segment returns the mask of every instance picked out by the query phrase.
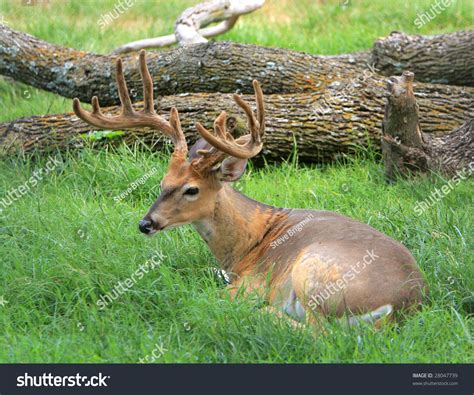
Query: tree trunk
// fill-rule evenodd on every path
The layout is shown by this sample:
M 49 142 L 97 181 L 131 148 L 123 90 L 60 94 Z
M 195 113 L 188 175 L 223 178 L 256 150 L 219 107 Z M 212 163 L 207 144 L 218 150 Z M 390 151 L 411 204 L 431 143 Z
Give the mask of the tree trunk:
M 329 87 L 325 94 L 303 93 L 265 96 L 266 118 L 267 131 L 263 155 L 269 160 L 280 160 L 289 156 L 293 150 L 296 143 L 300 160 L 304 162 L 329 162 L 344 154 L 351 154 L 360 147 L 373 146 L 380 147 L 380 128 L 383 117 L 382 110 L 385 100 L 385 94 L 375 94 L 383 90 L 372 81 L 362 78 L 353 86 L 338 89 Z M 7 123 L 0 124 L 0 149 L 7 152 L 18 151 L 49 151 L 57 149 L 82 147 L 88 141 L 104 134 L 93 134 L 87 138 L 87 133 L 94 129 L 70 113 L 27 118 Z M 474 88 L 467 88 L 439 86 L 430 96 L 420 95 L 419 102 L 423 129 L 435 135 L 442 136 L 473 116 L 474 100 Z M 188 141 L 193 142 L 197 136 L 193 124 L 199 121 L 209 128 L 222 109 L 226 110 L 229 115 L 235 115 L 237 107 L 229 94 L 202 93 L 164 97 L 158 100 L 159 113 L 167 116 L 172 105 L 178 108 L 182 122 Z M 115 137 L 112 142 L 125 141 L 128 145 L 141 138 L 146 144 L 161 146 L 160 134 L 150 131 L 128 131 Z M 237 133 L 245 128 L 244 117 L 240 114 L 229 122 L 237 125 Z M 114 107 L 103 110 L 111 113 L 118 109 Z M 253 97 L 246 97 L 249 102 L 253 102 Z M 99 143 L 110 140 L 104 137 Z
M 333 82 L 353 77 L 360 73 L 368 57 L 367 53 L 329 57 L 313 56 L 298 52 L 226 42 L 209 42 L 158 52 L 151 51 L 147 54 L 148 68 L 153 78 L 155 95 L 169 95 L 192 92 L 232 92 L 253 93 L 252 80 L 258 78 L 265 93 L 290 93 L 308 91 L 321 92 Z M 116 55 L 99 55 L 51 44 L 24 33 L 18 32 L 0 24 L 0 73 L 27 84 L 70 98 L 76 97 L 85 102 L 89 102 L 94 95 L 98 96 L 104 106 L 120 104 L 115 84 L 115 67 Z M 127 54 L 122 56 L 124 67 L 124 75 L 132 95 L 132 101 L 142 100 L 141 81 L 137 66 L 137 54 Z
M 225 42 L 209 42 L 161 52 L 151 52 L 147 55 L 150 72 L 154 79 L 155 94 L 168 95 L 191 92 L 253 92 L 251 81 L 255 78 L 259 80 L 265 93 L 291 93 L 304 92 L 323 93 L 329 86 L 354 84 L 362 72 L 371 73 L 367 67 L 370 57 L 368 52 L 335 56 L 317 56 L 291 51 Z M 98 55 L 50 44 L 26 34 L 12 30 L 4 25 L 0 25 L 0 73 L 28 84 L 70 98 L 77 97 L 84 102 L 89 102 L 93 95 L 100 97 L 102 105 L 119 104 L 114 78 L 116 56 Z M 472 62 L 464 67 L 462 62 L 453 63 L 453 72 L 446 72 L 443 61 L 438 59 L 442 66 L 438 68 L 434 62 L 429 68 L 422 67 L 419 77 L 423 79 L 423 72 L 428 73 L 428 80 L 435 74 L 465 76 L 455 81 L 469 86 L 469 69 L 472 77 Z M 136 63 L 136 54 L 123 56 L 125 77 L 135 102 L 141 98 L 141 83 Z M 387 56 L 381 56 L 379 49 L 376 59 L 383 72 L 391 72 L 390 67 L 383 65 L 390 60 Z M 417 89 L 420 94 L 432 92 L 435 88 L 420 83 Z M 373 80 L 383 87 L 385 78 L 374 75 Z M 429 65 L 429 59 L 423 62 L 423 56 L 417 55 L 422 65 Z M 459 59 L 467 58 L 458 45 Z M 445 35 L 445 39 L 449 44 L 452 35 Z M 402 67 L 413 67 L 412 63 L 404 63 Z M 421 44 L 420 54 L 424 48 Z M 413 47 L 409 53 L 414 53 Z
M 410 71 L 414 73 L 418 81 L 467 86 L 474 86 L 474 30 L 467 30 L 458 32 L 433 36 L 409 36 L 400 32 L 393 32 L 389 37 L 376 41 L 373 48 L 371 61 L 378 72 L 386 76 L 398 75 L 405 71 Z
M 419 108 L 413 90 L 413 73 L 405 71 L 401 77 L 392 77 L 388 85 L 389 94 L 385 110 L 383 125 L 382 151 L 386 169 L 387 178 L 392 181 L 399 175 L 406 175 L 418 172 L 425 173 L 431 171 L 441 172 L 450 175 L 463 171 L 471 173 L 474 169 L 474 121 L 472 117 L 466 122 L 451 133 L 441 136 L 432 136 L 422 131 L 426 127 L 423 123 L 424 114 L 419 115 Z

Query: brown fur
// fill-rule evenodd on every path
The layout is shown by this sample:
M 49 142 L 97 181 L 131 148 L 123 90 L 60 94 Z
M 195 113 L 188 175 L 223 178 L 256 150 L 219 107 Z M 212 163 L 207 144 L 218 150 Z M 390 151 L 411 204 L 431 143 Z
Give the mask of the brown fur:
M 152 216 L 156 213 L 167 222 L 167 227 L 174 224 L 193 223 L 225 270 L 231 273 L 233 283 L 230 287 L 231 294 L 236 294 L 239 289 L 247 294 L 256 292 L 273 306 L 282 309 L 292 291 L 305 310 L 308 320 L 315 314 L 341 316 L 346 313 L 353 315 L 363 314 L 389 304 L 397 311 L 420 303 L 427 288 L 412 256 L 405 247 L 367 225 L 331 212 L 274 208 L 245 197 L 225 183 L 219 182 L 218 171 L 198 175 L 187 162 L 181 161 L 178 165 L 174 163 L 163 180 L 163 188 L 178 191 L 186 184 L 199 186 L 201 195 L 194 202 L 183 202 L 183 197 L 177 192 L 163 199 L 160 197 L 145 218 Z M 320 294 L 330 284 L 335 284 L 351 271 L 354 266 L 359 272 L 342 287 L 331 293 L 323 302 L 315 306 L 310 303 L 312 297 Z M 362 268 L 353 265 L 365 257 L 370 250 L 378 257 Z M 299 231 L 295 231 L 293 236 L 283 237 L 299 226 Z M 284 241 L 276 247 L 274 243 L 280 237 Z

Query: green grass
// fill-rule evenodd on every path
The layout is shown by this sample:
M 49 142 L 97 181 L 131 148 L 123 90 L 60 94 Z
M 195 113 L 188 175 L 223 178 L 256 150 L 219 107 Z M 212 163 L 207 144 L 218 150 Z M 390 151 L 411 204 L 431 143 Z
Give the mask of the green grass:
M 423 310 L 377 331 L 368 326 L 349 329 L 335 322 L 328 322 L 325 336 L 315 336 L 310 328 L 295 330 L 286 322 L 257 309 L 252 300 L 232 302 L 222 295 L 224 286 L 211 271 L 218 264 L 191 227 L 185 227 L 147 239 L 137 232 L 137 223 L 158 195 L 157 186 L 166 168 L 166 156 L 141 148 L 102 152 L 88 150 L 60 155 L 60 164 L 31 190 L 0 213 L 0 304 L 0 348 L 0 362 L 137 362 L 160 347 L 166 350 L 155 362 L 472 362 L 472 322 L 462 305 L 474 288 L 472 181 L 465 181 L 420 217 L 413 212 L 416 204 L 447 181 L 439 176 L 402 181 L 390 186 L 384 182 L 382 165 L 371 151 L 354 160 L 323 167 L 303 167 L 292 161 L 282 165 L 249 170 L 237 187 L 253 198 L 278 206 L 333 210 L 358 219 L 401 241 L 413 252 L 431 288 L 430 298 Z M 236 28 L 224 37 L 237 41 L 292 48 L 314 53 L 338 53 L 367 49 L 376 38 L 395 30 L 417 32 L 412 20 L 417 12 L 430 8 L 431 1 L 409 2 L 360 1 L 342 9 L 337 2 L 307 2 L 269 2 L 264 10 L 242 18 Z M 178 10 L 194 2 L 139 3 L 102 33 L 95 24 L 99 16 L 113 7 L 113 1 L 51 4 L 48 12 L 3 1 L 0 11 L 10 25 L 53 42 L 104 53 L 127 41 L 169 32 Z M 70 110 L 70 101 L 4 79 L 0 81 L 1 121 L 22 116 Z M 0 163 L 0 199 L 21 185 L 46 164 L 47 158 L 1 158 Z M 126 279 L 158 250 L 166 256 L 160 265 L 104 310 L 97 308 L 96 301 Z M 425 34 L 469 28 L 472 2 L 457 1 L 454 6 L 420 30 Z M 159 170 L 143 185 L 117 204 L 113 199 L 135 180 L 155 167 Z
M 468 296 L 473 285 L 472 224 L 469 209 L 472 204 L 472 183 L 463 183 L 419 218 L 413 212 L 416 202 L 445 183 L 439 178 L 400 182 L 390 187 L 384 183 L 382 166 L 369 159 L 359 159 L 347 166 L 337 165 L 324 168 L 300 167 L 293 163 L 250 170 L 238 187 L 251 197 L 279 206 L 310 207 L 337 211 L 368 223 L 402 242 L 413 251 L 431 287 L 430 301 L 421 312 L 407 318 L 404 322 L 376 331 L 368 327 L 347 329 L 335 323 L 328 325 L 329 336 L 314 338 L 310 330 L 295 331 L 288 324 L 257 310 L 251 301 L 231 302 L 222 296 L 222 287 L 210 268 L 218 266 L 196 233 L 189 226 L 148 239 L 137 232 L 137 222 L 156 198 L 156 187 L 165 169 L 166 157 L 125 148 L 113 153 L 85 151 L 78 155 L 64 155 L 59 166 L 29 193 L 7 208 L 0 219 L 0 236 L 2 247 L 1 293 L 9 303 L 0 308 L 0 323 L 3 335 L 0 341 L 0 360 L 19 362 L 134 362 L 151 353 L 157 342 L 168 350 L 159 361 L 201 362 L 459 362 L 471 360 L 467 316 L 460 307 L 462 299 Z M 102 311 L 95 305 L 98 298 L 126 279 L 158 250 L 167 256 L 156 271 L 145 275 L 133 288 Z M 11 188 L 22 184 L 45 163 L 10 159 L 1 164 L 1 185 Z M 113 197 L 127 189 L 130 183 L 154 167 L 158 169 L 154 176 L 120 203 L 115 203 Z M 268 193 L 278 184 L 278 193 Z

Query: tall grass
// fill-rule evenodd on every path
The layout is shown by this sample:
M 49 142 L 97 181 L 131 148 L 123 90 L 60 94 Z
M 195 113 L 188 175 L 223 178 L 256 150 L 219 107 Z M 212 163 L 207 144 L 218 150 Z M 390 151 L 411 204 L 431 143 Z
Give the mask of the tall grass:
M 309 328 L 294 329 L 288 322 L 258 309 L 253 300 L 230 301 L 225 295 L 223 282 L 213 273 L 218 264 L 195 232 L 188 226 L 147 239 L 137 232 L 137 223 L 158 195 L 157 186 L 166 169 L 167 155 L 137 147 L 98 151 L 87 149 L 77 153 L 57 153 L 58 166 L 34 186 L 0 213 L 0 362 L 138 362 L 159 346 L 162 351 L 154 362 L 472 362 L 472 320 L 467 313 L 474 280 L 472 219 L 473 207 L 472 181 L 465 181 L 419 217 L 414 211 L 415 204 L 448 181 L 437 175 L 406 180 L 389 186 L 384 182 L 383 167 L 372 150 L 346 162 L 325 166 L 299 166 L 296 157 L 279 166 L 269 164 L 261 169 L 251 167 L 236 187 L 251 197 L 278 206 L 312 208 L 337 211 L 371 225 L 405 244 L 413 252 L 431 288 L 430 299 L 421 311 L 377 330 L 369 326 L 350 328 L 329 320 L 323 337 Z M 409 2 L 359 1 L 342 8 L 338 2 L 317 2 L 307 0 L 270 2 L 260 11 L 244 17 L 224 39 L 290 48 L 315 53 L 341 53 L 369 48 L 375 39 L 396 29 L 416 33 L 413 20 L 417 13 L 430 7 L 430 1 Z M 0 14 L 14 27 L 55 43 L 105 53 L 128 41 L 170 32 L 178 10 L 195 2 L 138 2 L 128 13 L 100 32 L 96 19 L 113 7 L 113 1 L 52 2 L 46 8 L 21 6 L 18 2 L 1 1 Z M 8 80 L 0 80 L 1 121 L 28 115 L 71 110 L 70 101 Z M 17 189 L 46 164 L 48 157 L 6 157 L 0 160 L 0 199 Z M 471 27 L 472 2 L 458 0 L 451 8 L 420 30 L 421 34 L 436 33 Z M 165 256 L 159 265 L 101 311 L 96 302 L 158 252 Z M 127 189 L 132 182 L 156 167 L 156 171 L 147 182 L 117 203 L 113 198 Z

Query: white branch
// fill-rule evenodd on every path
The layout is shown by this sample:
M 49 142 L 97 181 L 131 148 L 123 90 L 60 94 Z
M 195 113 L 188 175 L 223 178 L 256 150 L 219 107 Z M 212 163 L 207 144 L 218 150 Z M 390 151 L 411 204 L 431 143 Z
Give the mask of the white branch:
M 231 29 L 235 24 L 239 16 L 250 13 L 263 6 L 265 0 L 210 0 L 187 9 L 180 15 L 175 24 L 175 34 L 153 38 L 145 39 L 129 43 L 116 49 L 113 53 L 123 53 L 153 47 L 163 47 L 171 45 L 177 42 L 182 46 L 191 44 L 208 42 L 206 38 L 213 37 L 224 33 Z M 208 25 L 217 22 L 222 22 L 217 25 L 205 28 Z

